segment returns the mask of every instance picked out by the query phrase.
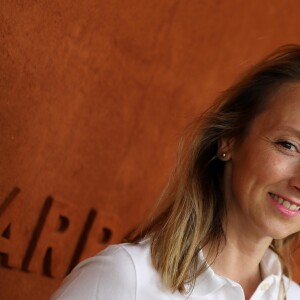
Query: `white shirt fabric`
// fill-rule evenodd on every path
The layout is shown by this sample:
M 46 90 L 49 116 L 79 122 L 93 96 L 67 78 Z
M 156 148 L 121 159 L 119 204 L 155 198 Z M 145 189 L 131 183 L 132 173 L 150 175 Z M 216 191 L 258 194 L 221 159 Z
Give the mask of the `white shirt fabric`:
M 94 257 L 85 260 L 77 265 L 71 273 L 67 276 L 59 290 L 52 296 L 50 300 L 140 300 L 181 300 L 185 299 L 200 300 L 223 300 L 227 299 L 236 300 L 244 300 L 245 298 L 242 287 L 237 283 L 225 277 L 215 274 L 213 270 L 209 268 L 197 278 L 195 286 L 192 292 L 188 295 L 184 295 L 178 292 L 173 293 L 162 286 L 159 274 L 152 265 L 150 253 L 150 243 L 146 241 L 139 244 L 123 244 L 111 246 Z M 263 276 L 264 280 L 260 283 L 250 300 L 277 300 L 279 291 L 281 268 L 277 255 L 268 249 L 263 258 L 261 263 Z M 300 287 L 294 282 L 285 277 L 284 280 L 287 291 L 287 300 L 300 300 Z M 201 253 L 198 259 L 203 259 Z

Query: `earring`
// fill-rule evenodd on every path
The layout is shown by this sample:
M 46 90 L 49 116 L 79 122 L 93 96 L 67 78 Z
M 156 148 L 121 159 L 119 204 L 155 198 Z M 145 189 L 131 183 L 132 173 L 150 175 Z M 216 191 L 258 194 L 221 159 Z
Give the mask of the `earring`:
M 221 156 L 223 159 L 226 158 L 226 153 L 222 153 Z

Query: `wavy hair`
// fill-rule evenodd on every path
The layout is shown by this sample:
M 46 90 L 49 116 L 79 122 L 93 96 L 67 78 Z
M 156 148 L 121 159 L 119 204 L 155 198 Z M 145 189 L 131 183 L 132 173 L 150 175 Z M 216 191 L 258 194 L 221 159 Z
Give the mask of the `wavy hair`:
M 234 138 L 238 141 L 242 141 L 255 117 L 259 115 L 272 100 L 270 96 L 286 83 L 300 80 L 300 45 L 287 45 L 280 48 L 257 64 L 252 67 L 240 80 L 222 94 L 215 104 L 189 126 L 186 131 L 180 146 L 177 164 L 167 185 L 161 196 L 159 211 L 142 231 L 139 237 L 151 237 L 151 255 L 154 266 L 161 274 L 163 283 L 173 291 L 187 292 L 191 290 L 198 275 L 205 271 L 208 265 L 204 262 L 199 265 L 198 254 L 203 247 L 210 245 L 208 253 L 208 260 L 214 260 L 226 242 L 226 236 L 223 226 L 226 222 L 226 204 L 223 198 L 221 182 L 223 176 L 224 162 L 218 159 L 218 143 L 225 138 Z M 286 252 L 288 242 L 295 238 L 299 232 L 282 240 L 273 240 L 270 247 L 279 257 L 285 270 L 290 270 Z

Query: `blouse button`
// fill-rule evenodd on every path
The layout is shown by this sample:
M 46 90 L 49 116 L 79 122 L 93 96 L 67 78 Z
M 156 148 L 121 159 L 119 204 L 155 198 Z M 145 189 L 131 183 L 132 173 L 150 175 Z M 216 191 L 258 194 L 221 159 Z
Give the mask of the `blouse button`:
M 269 289 L 270 285 L 269 283 L 263 283 L 265 284 L 261 285 L 260 289 L 263 291 L 265 291 Z

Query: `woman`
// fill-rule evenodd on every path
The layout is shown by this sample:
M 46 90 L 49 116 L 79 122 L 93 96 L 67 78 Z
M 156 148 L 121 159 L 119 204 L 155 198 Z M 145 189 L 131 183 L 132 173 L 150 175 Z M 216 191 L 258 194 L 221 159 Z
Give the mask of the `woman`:
M 300 45 L 284 46 L 252 68 L 239 82 L 225 92 L 219 100 L 202 116 L 192 124 L 187 132 L 174 173 L 162 196 L 160 211 L 142 232 L 140 241 L 110 247 L 96 256 L 79 264 L 67 278 L 52 299 L 122 299 L 126 300 L 139 299 L 147 300 L 174 299 L 266 299 L 300 299 L 300 287 L 282 272 L 290 276 L 288 263 L 289 249 L 300 231 Z

